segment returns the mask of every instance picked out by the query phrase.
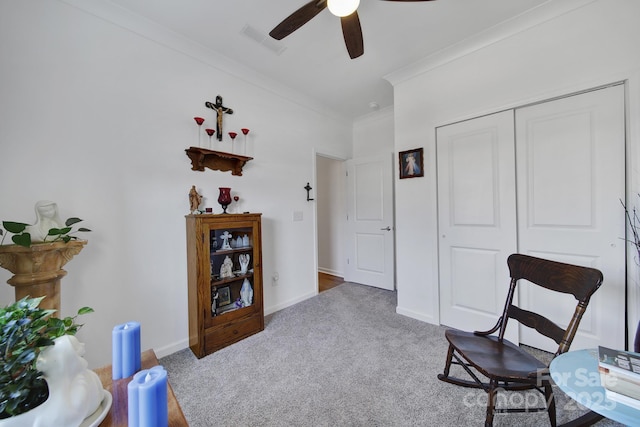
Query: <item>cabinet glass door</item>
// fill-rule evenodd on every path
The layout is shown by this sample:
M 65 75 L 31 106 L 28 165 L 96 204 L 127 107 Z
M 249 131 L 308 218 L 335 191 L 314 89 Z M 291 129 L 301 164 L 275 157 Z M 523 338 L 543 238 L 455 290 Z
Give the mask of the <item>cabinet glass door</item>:
M 254 233 L 252 225 L 243 226 L 236 224 L 232 227 L 209 228 L 205 234 L 208 238 L 210 284 L 209 289 L 211 308 L 207 321 L 210 326 L 223 321 L 227 321 L 229 316 L 241 316 L 252 308 L 254 301 L 253 295 L 254 291 Z

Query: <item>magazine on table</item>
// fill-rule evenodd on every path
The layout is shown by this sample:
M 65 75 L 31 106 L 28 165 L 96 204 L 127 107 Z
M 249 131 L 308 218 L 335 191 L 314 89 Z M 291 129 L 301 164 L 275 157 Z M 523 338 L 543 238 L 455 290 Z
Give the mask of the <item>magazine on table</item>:
M 599 358 L 598 366 L 602 385 L 606 391 L 610 391 L 636 400 L 640 399 L 640 353 L 636 353 L 599 346 L 598 348 Z M 621 401 L 621 397 L 607 392 L 607 397 L 611 394 L 613 400 Z M 628 403 L 629 406 L 635 406 Z
M 636 409 L 640 410 L 640 400 L 605 388 L 605 394 L 606 398 L 617 403 L 621 403 Z

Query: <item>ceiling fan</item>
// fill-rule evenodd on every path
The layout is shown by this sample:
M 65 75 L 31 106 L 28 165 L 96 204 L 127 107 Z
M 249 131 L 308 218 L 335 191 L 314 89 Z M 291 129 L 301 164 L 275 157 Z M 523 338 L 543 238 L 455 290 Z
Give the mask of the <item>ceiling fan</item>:
M 356 10 L 361 0 L 312 0 L 294 12 L 286 18 L 272 30 L 269 34 L 274 39 L 281 40 L 301 27 L 326 8 L 334 15 L 340 17 L 344 40 L 351 59 L 361 56 L 364 52 L 362 32 L 358 15 Z M 405 2 L 433 1 L 434 0 L 386 0 L 384 1 Z

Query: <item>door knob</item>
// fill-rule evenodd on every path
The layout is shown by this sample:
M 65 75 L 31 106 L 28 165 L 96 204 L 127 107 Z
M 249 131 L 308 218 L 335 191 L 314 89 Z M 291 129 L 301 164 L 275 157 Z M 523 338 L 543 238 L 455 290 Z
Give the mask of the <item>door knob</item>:
M 382 230 L 391 231 L 391 230 L 390 226 L 385 227 L 387 228 L 383 228 L 379 229 Z

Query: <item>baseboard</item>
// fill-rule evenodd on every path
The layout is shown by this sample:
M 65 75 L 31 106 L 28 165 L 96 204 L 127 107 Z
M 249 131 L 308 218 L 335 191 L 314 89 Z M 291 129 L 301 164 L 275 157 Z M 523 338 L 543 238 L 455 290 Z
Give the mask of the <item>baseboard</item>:
M 318 270 L 319 273 L 322 273 L 338 277 L 344 277 L 344 274 L 340 272 L 333 270 L 319 267 Z
M 158 359 L 165 357 L 189 347 L 189 342 L 187 338 L 162 347 L 154 348 L 154 351 Z M 298 303 L 313 297 L 318 293 L 312 292 L 290 300 L 272 307 L 265 307 L 265 316 L 271 314 Z
M 417 311 L 410 310 L 396 306 L 396 313 L 402 315 L 418 320 L 435 325 L 439 325 L 438 320 L 433 317 Z
M 299 297 L 289 300 L 277 305 L 269 307 L 265 307 L 264 312 L 265 316 L 276 312 L 313 297 L 317 295 L 317 292 L 310 292 L 312 293 L 305 294 Z
M 158 348 L 154 348 L 154 351 L 158 359 L 172 354 L 182 350 L 188 348 L 189 344 L 188 339 L 184 339 L 166 346 Z
M 158 359 L 162 358 L 184 349 L 188 348 L 188 339 L 184 339 L 169 345 L 153 349 Z M 271 307 L 265 307 L 265 316 L 281 310 L 313 297 L 318 294 L 311 292 L 301 296 Z M 422 313 L 406 309 L 400 307 L 396 307 L 396 313 L 402 315 L 428 323 L 438 325 L 439 323 L 431 316 L 426 315 Z

